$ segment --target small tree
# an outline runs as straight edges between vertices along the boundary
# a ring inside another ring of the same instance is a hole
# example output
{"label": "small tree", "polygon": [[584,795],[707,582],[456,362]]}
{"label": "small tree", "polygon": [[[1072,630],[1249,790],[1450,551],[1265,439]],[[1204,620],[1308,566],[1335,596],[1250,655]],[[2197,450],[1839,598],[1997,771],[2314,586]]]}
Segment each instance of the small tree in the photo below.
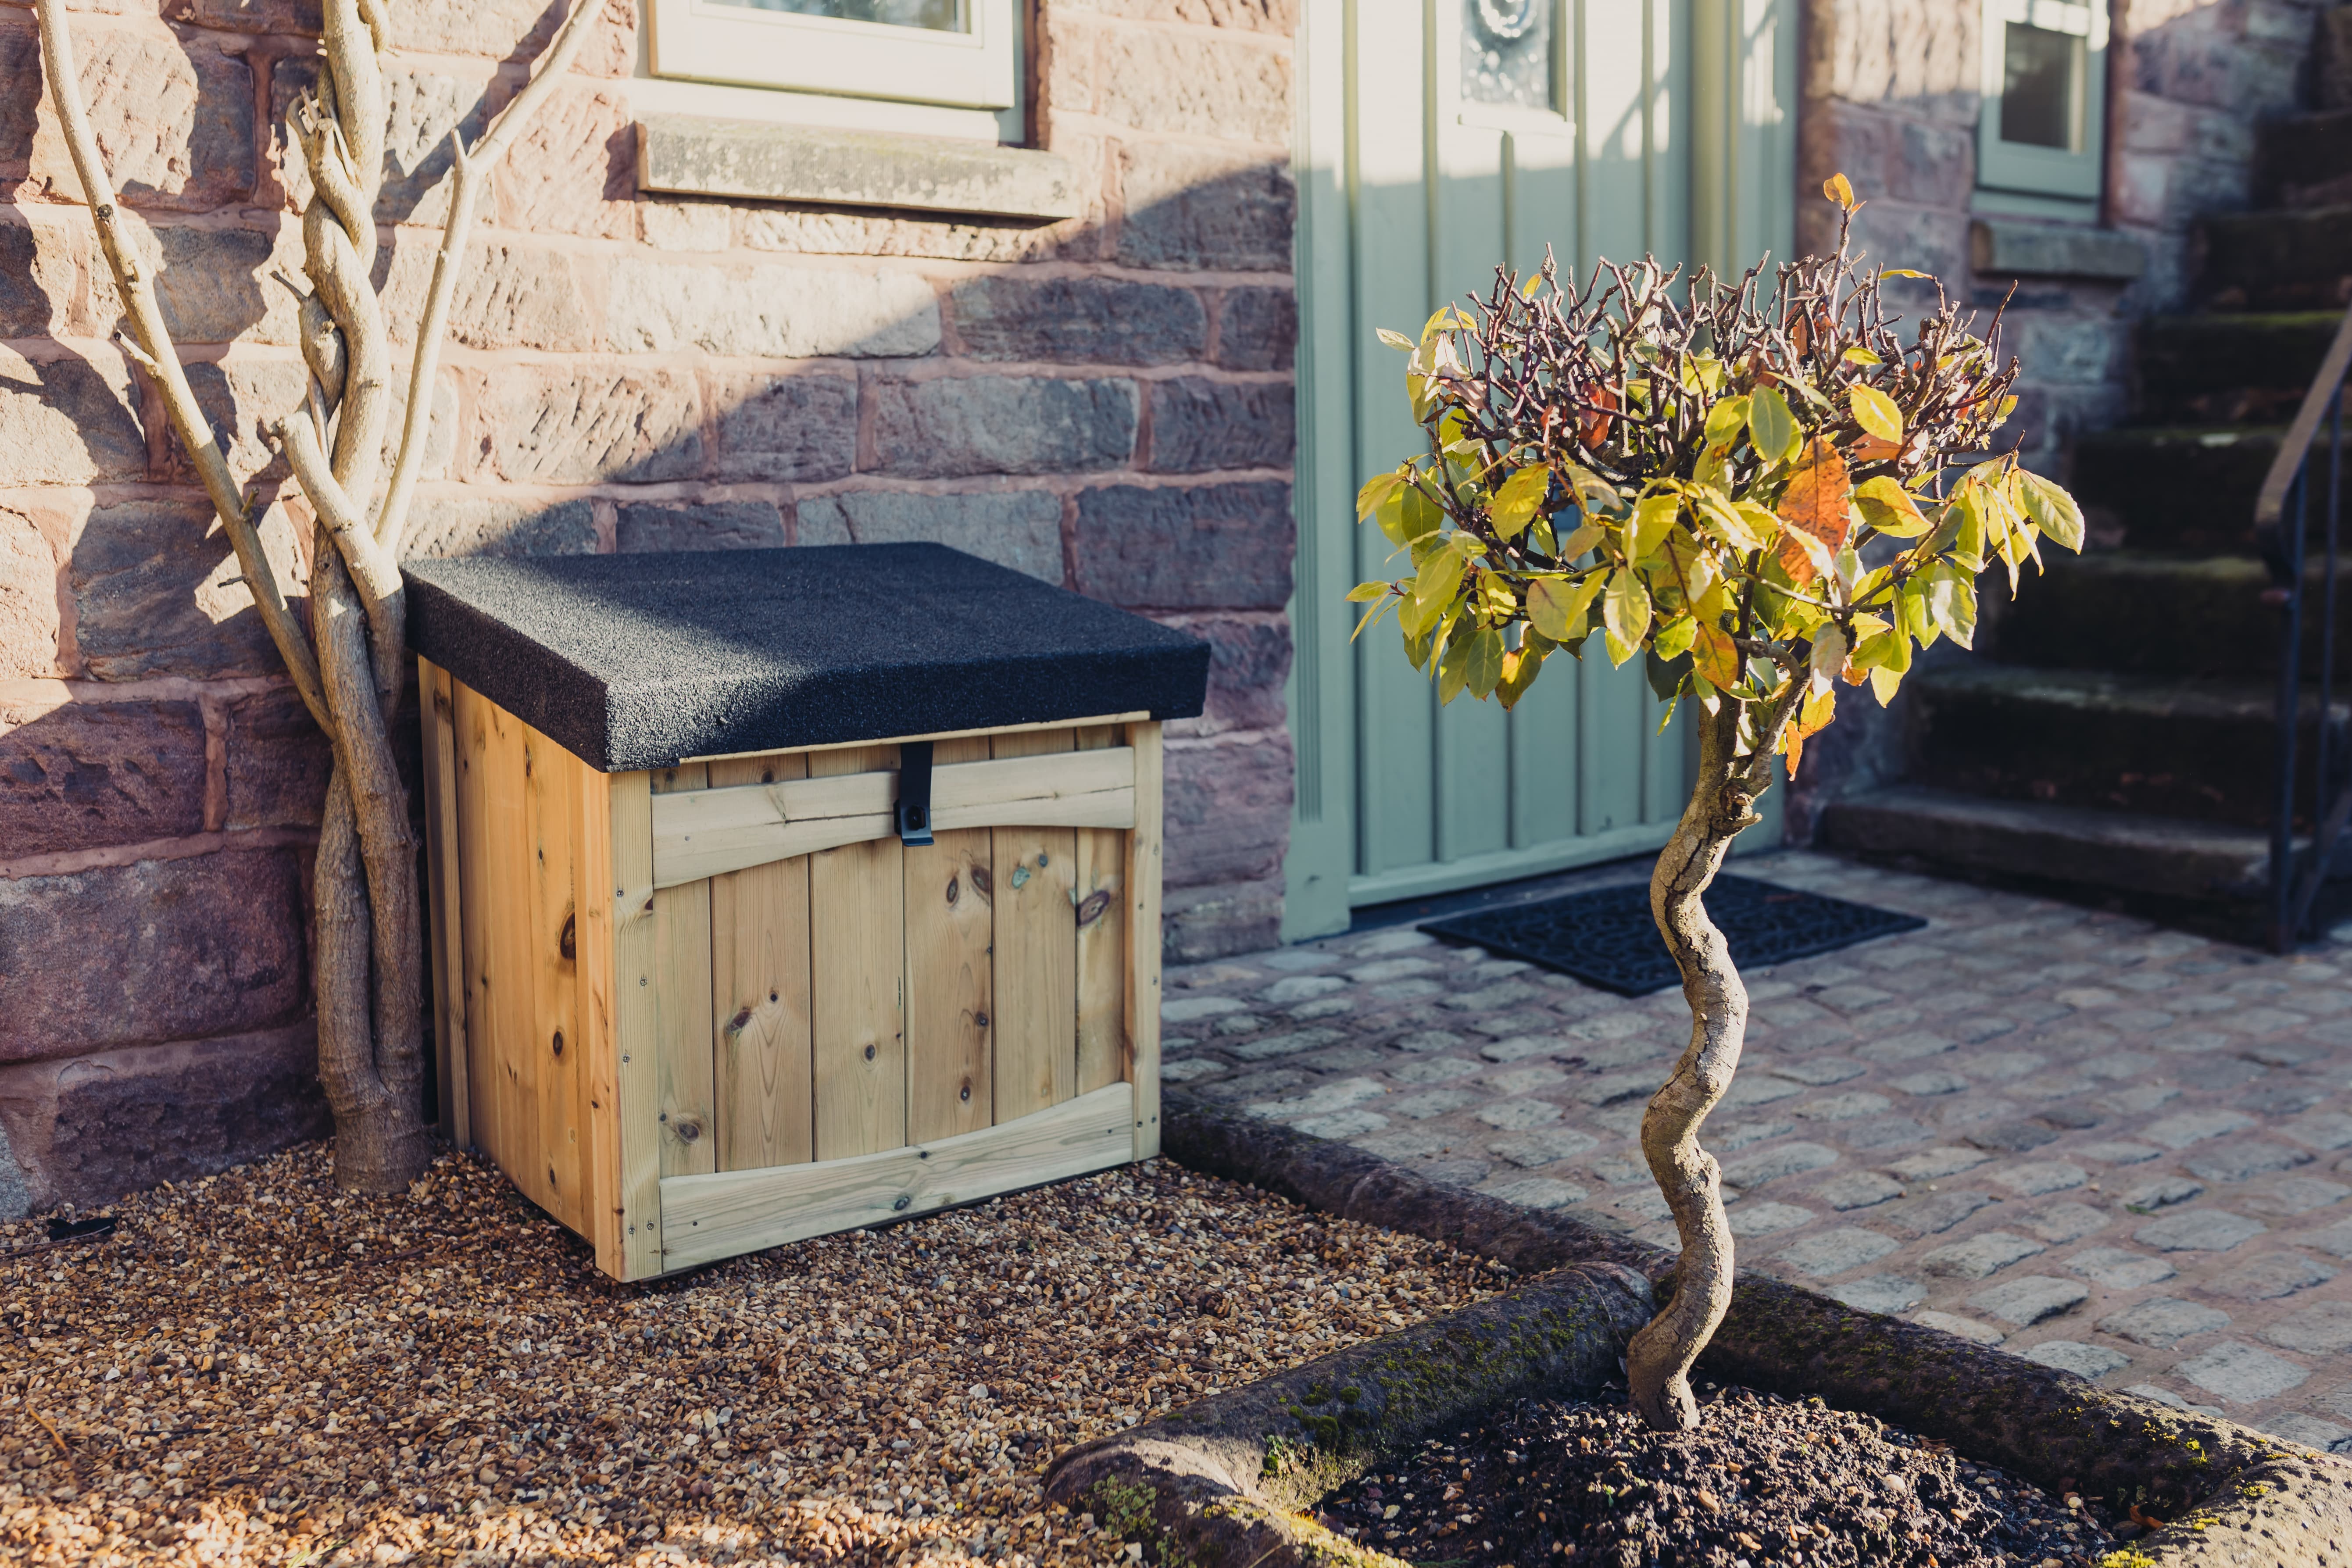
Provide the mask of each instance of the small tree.
{"label": "small tree", "polygon": [[389,335],[371,275],[388,116],[381,65],[393,28],[386,0],[323,0],[319,81],[291,108],[291,131],[312,179],[302,216],[308,292],[301,303],[302,350],[310,375],[307,406],[268,423],[268,438],[287,458],[314,518],[307,624],[283,591],[258,532],[268,496],[241,492],[188,381],[163,317],[151,248],[124,221],[83,102],[64,0],[36,0],[48,90],[129,321],[120,343],[157,384],[174,434],[193,459],[238,561],[239,571],[298,693],[333,744],[313,886],[317,942],[315,987],[320,1080],[336,1123],[335,1179],[350,1191],[397,1192],[425,1170],[431,1152],[423,1110],[423,941],[415,836],[388,728],[407,677],[403,582],[397,563],[425,449],[442,336],[484,179],[570,67],[594,20],[596,0],[575,0],[534,75],[470,151],[456,134],[450,206],[415,342],[394,469],[379,496],[380,452],[393,405]]}
{"label": "small tree", "polygon": [[1999,317],[1985,337],[1943,297],[1903,346],[1881,280],[1923,274],[1864,267],[1847,253],[1854,197],[1842,174],[1823,187],[1843,212],[1838,254],[1725,280],[1602,262],[1581,288],[1550,261],[1525,283],[1502,270],[1488,299],[1436,311],[1417,342],[1383,331],[1382,340],[1409,353],[1407,389],[1430,449],[1363,485],[1358,505],[1412,561],[1410,576],[1360,585],[1349,597],[1374,605],[1358,632],[1392,608],[1410,659],[1434,676],[1442,702],[1465,693],[1513,706],[1556,653],[1579,656],[1596,635],[1615,667],[1642,656],[1659,697],[1698,708],[1698,769],[1689,802],[1651,878],[1652,913],[1680,973],[1694,1022],[1691,1041],[1641,1125],[1644,1156],[1673,1212],[1683,1247],[1671,1299],[1627,1349],[1632,1404],[1654,1428],[1687,1429],[1697,1421],[1687,1373],[1729,1307],[1733,1257],[1716,1160],[1697,1143],[1698,1128],[1729,1087],[1745,1036],[1747,993],[1702,900],[1734,837],[1751,824],[1779,754],[1795,774],[1805,741],[1831,722],[1841,681],[1891,700],[1917,647],[1973,641],[1977,574],[1997,557],[2015,582],[2041,536],[2079,551],[2084,522],[2067,492],[1991,449],[2017,370],[1999,363]]}

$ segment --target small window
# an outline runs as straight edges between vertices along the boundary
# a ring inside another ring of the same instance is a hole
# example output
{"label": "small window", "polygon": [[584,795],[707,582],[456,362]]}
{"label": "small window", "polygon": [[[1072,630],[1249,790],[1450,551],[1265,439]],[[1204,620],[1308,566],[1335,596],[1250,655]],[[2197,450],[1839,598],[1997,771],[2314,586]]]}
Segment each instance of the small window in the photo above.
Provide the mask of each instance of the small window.
{"label": "small window", "polygon": [[1016,0],[650,0],[650,61],[655,76],[978,109],[1006,109],[1017,103]]}
{"label": "small window", "polygon": [[1988,0],[1985,9],[1983,99],[1979,138],[1979,184],[1985,189],[2079,200],[2094,200],[2100,195],[2107,14],[2104,0],[2084,5],[2068,0]]}

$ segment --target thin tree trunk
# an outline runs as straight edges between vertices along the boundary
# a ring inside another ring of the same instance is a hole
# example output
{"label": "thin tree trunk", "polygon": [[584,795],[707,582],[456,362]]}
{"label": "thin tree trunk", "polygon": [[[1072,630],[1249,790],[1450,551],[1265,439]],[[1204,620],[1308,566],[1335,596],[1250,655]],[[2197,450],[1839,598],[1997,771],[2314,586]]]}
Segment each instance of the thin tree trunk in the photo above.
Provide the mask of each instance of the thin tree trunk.
{"label": "thin tree trunk", "polygon": [[1742,1048],[1748,1015],[1748,996],[1721,935],[1701,901],[1737,833],[1756,822],[1751,784],[1736,759],[1740,704],[1725,700],[1718,713],[1703,718],[1697,782],[1674,836],[1659,858],[1650,885],[1653,916],[1681,973],[1693,1023],[1691,1042],[1645,1113],[1640,1136],[1646,1160],[1673,1212],[1683,1249],[1672,1297],[1658,1316],[1633,1336],[1627,1352],[1629,1387],[1636,1411],[1656,1430],[1686,1430],[1697,1424],[1697,1406],[1688,1382],[1688,1371],[1727,1312],[1732,1297],[1733,1246],[1722,1201],[1718,1163],[1696,1141],[1700,1126],[1728,1089]]}

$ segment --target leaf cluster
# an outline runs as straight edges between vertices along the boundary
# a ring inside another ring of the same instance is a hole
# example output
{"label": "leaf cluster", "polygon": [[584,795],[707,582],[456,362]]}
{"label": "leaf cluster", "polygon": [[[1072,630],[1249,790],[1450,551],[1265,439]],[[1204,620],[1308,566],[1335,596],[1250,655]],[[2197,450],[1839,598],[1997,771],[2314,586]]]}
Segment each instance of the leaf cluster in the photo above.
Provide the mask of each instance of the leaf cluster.
{"label": "leaf cluster", "polygon": [[1941,295],[1905,343],[1881,282],[1920,273],[1866,266],[1848,247],[1855,200],[1841,175],[1823,187],[1843,214],[1837,252],[1738,278],[1599,262],[1583,282],[1551,259],[1525,281],[1501,268],[1487,298],[1438,310],[1415,340],[1384,330],[1381,340],[1407,353],[1407,390],[1428,447],[1363,484],[1357,509],[1395,544],[1403,575],[1360,585],[1349,597],[1373,605],[1357,632],[1393,610],[1408,655],[1449,701],[1463,692],[1515,705],[1555,652],[1578,656],[1595,634],[1614,665],[1643,655],[1660,697],[1741,704],[1743,753],[1784,752],[1795,769],[1805,739],[1832,721],[1837,683],[1869,684],[1890,701],[1916,650],[1947,637],[1966,647],[1975,635],[1977,574],[1997,558],[2016,580],[2044,538],[2079,551],[2083,519],[2066,491],[1992,448],[2014,403],[2015,361],[2000,363],[1999,316],[1985,332]]}

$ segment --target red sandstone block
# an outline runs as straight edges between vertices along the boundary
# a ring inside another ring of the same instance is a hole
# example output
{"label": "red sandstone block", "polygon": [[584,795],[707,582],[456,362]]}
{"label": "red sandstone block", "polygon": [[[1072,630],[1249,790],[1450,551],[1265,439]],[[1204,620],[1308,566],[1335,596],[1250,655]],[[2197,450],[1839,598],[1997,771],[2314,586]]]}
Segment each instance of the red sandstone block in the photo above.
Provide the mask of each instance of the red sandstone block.
{"label": "red sandstone block", "polygon": [[[76,32],[84,99],[121,201],[130,207],[203,211],[239,199],[254,190],[258,170],[252,73],[245,60],[197,37],[184,39],[159,23],[144,26],[83,27]],[[0,16],[0,81],[10,85],[0,96],[0,180],[40,179],[78,194],[79,189],[60,132],[40,118],[41,76],[36,31],[27,14]]]}
{"label": "red sandstone block", "polygon": [[0,881],[0,950],[9,956],[0,973],[0,1062],[37,1061],[155,1040],[185,1039],[269,1027],[300,1016],[309,1005],[304,940],[305,901],[298,855],[290,849],[257,849]]}
{"label": "red sandstone block", "polygon": [[194,701],[74,702],[27,704],[0,702],[0,845],[11,858],[177,837],[204,830],[207,747],[202,711]]}
{"label": "red sandstone block", "polygon": [[1212,34],[1112,26],[1104,28],[1097,44],[1096,113],[1133,130],[1286,146],[1293,134],[1292,60],[1286,52]]}
{"label": "red sandstone block", "polygon": [[61,673],[58,666],[61,623],[57,588],[58,570],[55,549],[27,513],[0,505],[0,677],[49,677]]}
{"label": "red sandstone block", "polygon": [[1182,617],[1181,628],[1210,642],[1213,649],[1205,711],[1200,720],[1176,721],[1198,733],[1282,729],[1287,714],[1283,689],[1293,655],[1292,633],[1286,620],[1269,616],[1263,619],[1231,616]]}
{"label": "red sandstone block", "polygon": [[1255,482],[1159,487],[1119,485],[1089,489],[1080,493],[1074,543],[1078,590],[1128,608],[1279,610],[1289,597],[1295,538],[1287,482]]}
{"label": "red sandstone block", "polygon": [[1201,741],[1171,739],[1167,747],[1165,784],[1166,879],[1171,889],[1280,876],[1293,797],[1293,753],[1287,734],[1273,731]]}
{"label": "red sandstone block", "polygon": [[[225,828],[236,830],[272,827],[314,827],[320,823],[332,764],[331,745],[299,697],[289,689],[237,698],[223,705],[223,736],[226,795]],[[404,738],[414,728],[395,725]]]}
{"label": "red sandstone block", "polygon": [[[157,676],[268,675],[283,668],[242,581],[235,556],[208,507],[185,502],[132,501],[93,508],[73,542],[69,573],[77,644],[85,671],[98,679],[124,680]],[[283,587],[299,594],[290,529],[282,511],[273,508],[261,531]]]}
{"label": "red sandstone block", "polygon": [[110,1051],[69,1060],[0,1068],[0,1148],[23,1172],[24,1202],[33,1211],[63,1202],[90,1206],[163,1182],[196,1179],[327,1134],[332,1127],[317,1078],[314,1026],[303,1019],[270,1030]]}

